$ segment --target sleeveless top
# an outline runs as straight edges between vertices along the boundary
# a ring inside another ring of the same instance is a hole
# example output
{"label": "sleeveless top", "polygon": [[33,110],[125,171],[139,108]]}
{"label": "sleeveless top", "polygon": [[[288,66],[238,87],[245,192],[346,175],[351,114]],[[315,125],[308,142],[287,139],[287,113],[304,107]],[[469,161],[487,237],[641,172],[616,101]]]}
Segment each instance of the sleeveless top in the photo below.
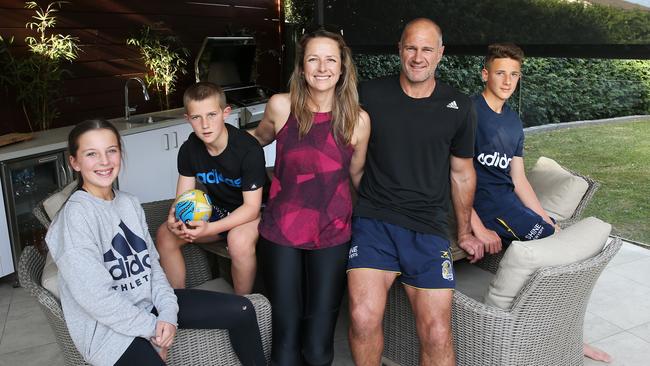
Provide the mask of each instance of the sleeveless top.
{"label": "sleeveless top", "polygon": [[351,234],[351,217],[352,209],[349,176],[349,168],[353,150],[351,145],[340,145],[336,143],[331,128],[331,113],[314,113],[313,125],[306,135],[299,139],[297,120],[292,114],[276,136],[276,162],[267,205],[263,212],[259,228],[260,234],[266,239],[277,244],[303,249],[318,249],[331,247],[349,242]]}

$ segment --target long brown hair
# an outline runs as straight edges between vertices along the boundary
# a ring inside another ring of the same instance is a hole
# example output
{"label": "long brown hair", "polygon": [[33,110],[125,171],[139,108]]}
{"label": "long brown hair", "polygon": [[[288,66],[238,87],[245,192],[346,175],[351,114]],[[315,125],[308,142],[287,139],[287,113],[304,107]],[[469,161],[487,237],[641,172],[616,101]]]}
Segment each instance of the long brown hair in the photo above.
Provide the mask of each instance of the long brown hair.
{"label": "long brown hair", "polygon": [[360,110],[357,89],[357,78],[356,69],[352,60],[351,51],[339,34],[320,29],[304,35],[301,39],[296,50],[295,66],[290,81],[291,113],[296,117],[300,137],[305,136],[309,131],[313,123],[313,112],[309,109],[308,104],[310,93],[307,83],[304,77],[304,69],[303,65],[306,46],[312,40],[316,38],[327,38],[333,40],[338,44],[341,56],[341,69],[342,73],[335,87],[335,94],[332,108],[331,127],[337,142],[343,141],[346,145],[350,143],[354,129],[358,121]]}

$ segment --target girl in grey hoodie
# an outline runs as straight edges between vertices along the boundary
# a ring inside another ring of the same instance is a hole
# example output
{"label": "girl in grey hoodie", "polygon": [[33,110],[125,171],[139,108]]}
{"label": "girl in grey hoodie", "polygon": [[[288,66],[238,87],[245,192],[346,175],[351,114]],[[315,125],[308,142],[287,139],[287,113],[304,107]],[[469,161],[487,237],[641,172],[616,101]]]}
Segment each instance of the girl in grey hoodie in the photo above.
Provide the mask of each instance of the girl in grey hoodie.
{"label": "girl in grey hoodie", "polygon": [[96,365],[163,365],[168,349],[172,345],[177,327],[200,329],[228,329],[233,347],[243,365],[264,365],[265,361],[254,309],[249,300],[241,296],[198,290],[172,290],[159,263],[159,257],[148,230],[143,210],[137,198],[130,194],[113,189],[113,184],[119,173],[122,155],[120,135],[114,126],[104,120],[90,120],[78,124],[70,133],[68,141],[71,167],[78,173],[79,185],[55,218],[46,236],[46,242],[59,271],[59,287],[65,319],[71,336],[78,350],[89,363]]}

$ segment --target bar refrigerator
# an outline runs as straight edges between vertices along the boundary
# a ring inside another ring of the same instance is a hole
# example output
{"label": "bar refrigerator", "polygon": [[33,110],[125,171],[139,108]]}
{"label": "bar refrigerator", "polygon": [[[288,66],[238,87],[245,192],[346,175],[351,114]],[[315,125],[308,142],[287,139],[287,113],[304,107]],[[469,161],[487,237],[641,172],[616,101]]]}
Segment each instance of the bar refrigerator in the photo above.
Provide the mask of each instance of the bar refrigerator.
{"label": "bar refrigerator", "polygon": [[64,151],[31,156],[3,162],[1,164],[2,189],[4,196],[7,224],[11,245],[14,267],[17,268],[17,263],[23,248],[29,245],[40,245],[43,241],[46,231],[32,213],[32,209],[41,201],[57,190],[63,187],[73,179],[66,161],[66,155]]}

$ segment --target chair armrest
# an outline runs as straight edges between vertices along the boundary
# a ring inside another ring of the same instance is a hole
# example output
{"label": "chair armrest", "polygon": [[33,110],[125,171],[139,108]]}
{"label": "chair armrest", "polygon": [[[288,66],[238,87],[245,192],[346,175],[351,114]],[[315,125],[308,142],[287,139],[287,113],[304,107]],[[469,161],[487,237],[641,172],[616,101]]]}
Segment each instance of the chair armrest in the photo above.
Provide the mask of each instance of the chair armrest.
{"label": "chair armrest", "polygon": [[[177,335],[169,354],[168,359],[168,365],[239,365],[239,361],[232,348],[227,331],[220,329],[178,329]],[[262,294],[252,294],[246,296],[254,306],[262,340],[262,344],[267,363],[270,362],[271,342],[271,306],[268,300]]]}

